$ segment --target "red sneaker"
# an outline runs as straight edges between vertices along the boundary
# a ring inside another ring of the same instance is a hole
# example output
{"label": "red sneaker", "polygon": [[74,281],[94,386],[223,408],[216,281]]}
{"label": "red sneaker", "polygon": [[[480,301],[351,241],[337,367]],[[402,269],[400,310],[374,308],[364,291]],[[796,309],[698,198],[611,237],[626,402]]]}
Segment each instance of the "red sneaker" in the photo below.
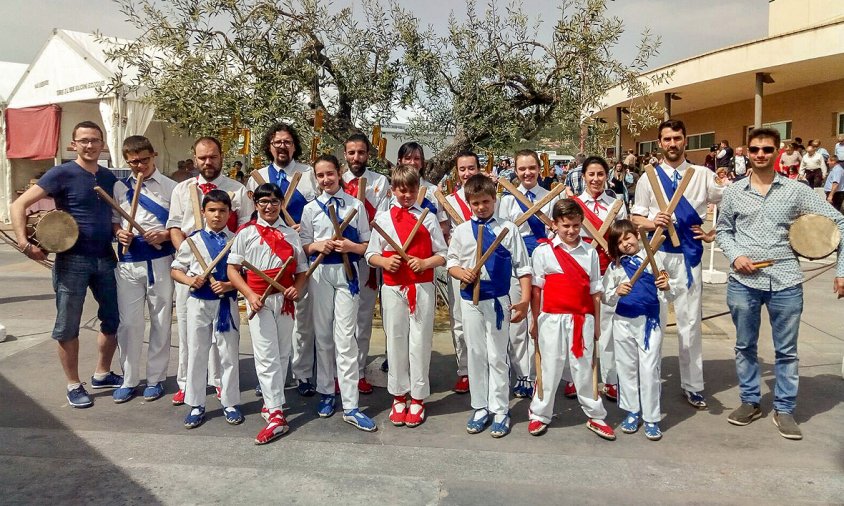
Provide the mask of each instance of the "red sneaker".
{"label": "red sneaker", "polygon": [[614,441],[616,437],[613,429],[602,420],[591,419],[586,424],[587,428],[595,433],[602,438],[607,440]]}
{"label": "red sneaker", "polygon": [[403,396],[395,396],[393,402],[391,411],[389,417],[390,422],[395,426],[401,426],[406,424],[407,411],[406,396],[402,395]]}
{"label": "red sneaker", "polygon": [[259,432],[255,439],[255,445],[262,445],[270,442],[280,437],[288,431],[289,427],[281,410],[275,410],[270,414],[270,418],[267,426]]}
{"label": "red sneaker", "polygon": [[615,402],[617,401],[618,395],[617,385],[609,384],[605,384],[603,389],[605,397],[609,400]]}
{"label": "red sneaker", "polygon": [[528,427],[529,433],[534,436],[539,436],[545,433],[547,430],[548,425],[538,420],[530,420]]}
{"label": "red sneaker", "polygon": [[456,393],[461,394],[468,393],[470,390],[469,380],[467,375],[463,375],[458,377],[457,381],[454,386],[452,390]]}
{"label": "red sneaker", "polygon": [[221,400],[221,391],[222,391],[221,387],[215,387],[216,394],[216,398],[218,401]]}
{"label": "red sneaker", "polygon": [[183,405],[185,400],[185,391],[180,389],[172,398],[172,404],[178,406]]}
{"label": "red sneaker", "polygon": [[365,377],[360,377],[358,384],[359,393],[367,395],[373,393],[373,386],[367,381]]}
{"label": "red sneaker", "polygon": [[573,399],[577,397],[577,392],[574,383],[570,382],[566,382],[564,389],[564,396],[567,398]]}
{"label": "red sneaker", "polygon": [[425,407],[423,401],[411,398],[411,402],[405,423],[409,427],[416,427],[422,424],[425,419]]}

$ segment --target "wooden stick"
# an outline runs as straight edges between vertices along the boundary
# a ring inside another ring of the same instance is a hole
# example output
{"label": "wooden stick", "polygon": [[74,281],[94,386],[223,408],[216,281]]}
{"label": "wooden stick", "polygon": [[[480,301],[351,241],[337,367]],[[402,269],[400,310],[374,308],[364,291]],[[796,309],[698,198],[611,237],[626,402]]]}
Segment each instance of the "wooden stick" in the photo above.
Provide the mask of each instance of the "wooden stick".
{"label": "wooden stick", "polygon": [[[142,235],[146,235],[146,230],[142,227],[121,207],[114,201],[112,197],[99,186],[96,186],[92,189],[111,207],[116,211],[133,227]],[[161,249],[161,245],[152,245],[157,250]]]}
{"label": "wooden stick", "polygon": [[380,148],[381,130],[381,125],[379,124],[373,126],[372,139],[371,145],[377,150]]}
{"label": "wooden stick", "polygon": [[[533,206],[526,210],[524,214],[515,220],[515,224],[519,226],[530,218],[535,213],[537,214],[542,212],[541,208],[548,204],[552,200],[565,190],[565,186],[559,186],[556,188],[548,192],[545,197],[533,204]],[[553,227],[553,222],[543,213],[542,215],[548,219],[548,224],[543,220],[544,223],[551,228]],[[547,225],[551,222],[551,226]]]}
{"label": "wooden stick", "polygon": [[421,186],[419,190],[416,203],[421,206],[427,196],[427,192],[428,188],[425,186]]}
{"label": "wooden stick", "polygon": [[251,271],[260,277],[272,287],[279,291],[279,292],[283,292],[286,288],[277,281],[270,277],[265,273],[249,262],[244,259],[242,262],[243,267],[244,267]]}
{"label": "wooden stick", "polygon": [[[509,228],[504,228],[498,235],[494,241],[491,246],[483,255],[480,259],[478,263],[471,270],[479,277],[483,265],[493,253],[495,249],[499,246],[509,232]],[[464,289],[469,285],[465,283],[461,283],[461,289]],[[480,225],[479,228],[480,231]]]}
{"label": "wooden stick", "polygon": [[[481,261],[483,250],[483,236],[485,228],[485,224],[479,224],[477,229],[476,244],[476,260],[475,267],[482,265]],[[479,305],[481,279],[480,278],[480,271],[478,271],[476,279],[474,283],[473,292],[473,305]]]}
{"label": "wooden stick", "polygon": [[370,223],[372,229],[378,232],[382,236],[389,246],[393,248],[398,255],[406,262],[410,262],[410,257],[406,253],[404,248],[393,240],[386,231],[382,230],[384,229],[374,221]]}
{"label": "wooden stick", "polygon": [[457,224],[461,224],[465,221],[460,213],[457,212],[454,208],[447,200],[440,190],[438,188],[434,193],[435,197],[442,207],[453,221]]}
{"label": "wooden stick", "polygon": [[[342,233],[339,228],[336,210],[334,205],[330,205],[328,208],[331,221],[335,231],[335,240],[339,240],[342,239]],[[349,280],[353,279],[354,273],[347,253],[341,253],[342,258],[346,275]]]}
{"label": "wooden stick", "polygon": [[[134,192],[133,197],[131,204],[130,214],[134,221],[136,217],[137,209],[143,183],[145,178],[143,173],[138,173]],[[127,232],[132,233],[133,226],[131,224]]]}
{"label": "wooden stick", "polygon": [[[517,200],[527,207],[529,209],[534,206],[534,203],[529,200],[526,195],[521,192],[511,183],[505,179],[500,179],[499,184],[513,196]],[[552,220],[540,210],[534,214],[549,228],[552,228],[553,224]]]}
{"label": "wooden stick", "polygon": [[[694,167],[688,167],[674,195],[669,203],[666,212],[672,216],[681,199],[685,190],[689,184],[695,171]],[[658,226],[655,230],[655,234],[662,234],[662,228]],[[679,246],[679,243],[674,246]]]}
{"label": "wooden stick", "polygon": [[320,142],[320,137],[317,135],[312,138],[311,143],[311,164],[315,163],[315,162],[318,157],[318,150]]}
{"label": "wooden stick", "polygon": [[227,243],[223,249],[212,261],[205,269],[202,274],[202,277],[207,277],[215,268],[219,263],[228,253],[233,245],[234,240],[232,237]]}
{"label": "wooden stick", "polygon": [[[345,218],[341,224],[339,228],[340,236],[335,235],[334,239],[338,239],[342,237],[342,232],[348,227],[352,220],[357,214],[357,209],[353,208]],[[327,255],[321,252],[317,257],[311,264],[309,269],[306,273],[306,278],[308,278],[312,275],[315,270],[322,262]]]}
{"label": "wooden stick", "polygon": [[322,109],[318,109],[315,111],[314,126],[314,130],[318,132],[322,132],[323,128],[323,116],[324,112]]}
{"label": "wooden stick", "polygon": [[362,176],[359,181],[358,189],[357,194],[357,198],[360,202],[365,203],[366,199],[365,192],[366,194],[367,178]]}
{"label": "wooden stick", "polygon": [[536,378],[534,387],[537,397],[541,400],[543,400],[543,385],[541,364],[542,364],[540,351],[539,347],[538,338],[535,343],[535,360]]}
{"label": "wooden stick", "polygon": [[601,227],[599,228],[598,233],[601,237],[605,237],[608,230],[614,221],[623,204],[622,200],[617,198],[609,210],[609,211]]}
{"label": "wooden stick", "polygon": [[194,218],[194,230],[200,230],[204,228],[204,224],[198,192],[201,192],[201,190],[196,182],[193,182],[188,185],[188,189],[190,196]]}
{"label": "wooden stick", "polygon": [[301,178],[302,172],[295,172],[292,177],[287,189],[284,195],[284,199],[281,206],[281,213],[283,218],[288,226],[293,227],[296,223],[292,216],[291,216],[287,210],[288,204],[292,198]]}
{"label": "wooden stick", "polygon": [[[630,281],[631,285],[636,283],[641,276],[648,264],[648,262],[642,262],[642,263],[634,274]],[[659,249],[665,239],[665,235],[659,235],[655,242],[651,242],[651,246],[653,249],[655,251]],[[655,271],[654,276],[659,275]]]}
{"label": "wooden stick", "polygon": [[[649,164],[645,166],[645,171],[659,208],[661,212],[669,213],[667,212],[668,207],[663,194],[663,189],[653,166]],[[668,228],[672,243],[676,247],[680,245],[679,238],[675,229],[673,222],[669,222]],[[659,234],[654,235],[661,235],[661,229]]]}
{"label": "wooden stick", "polygon": [[406,251],[413,239],[417,233],[425,218],[428,214],[431,211],[426,207],[422,212],[418,218],[416,223],[412,229],[405,242],[402,246],[402,249]]}
{"label": "wooden stick", "polygon": [[655,277],[659,271],[658,267],[655,260],[654,251],[651,247],[647,235],[647,233],[643,227],[638,228],[640,238],[641,238],[646,255],[647,260],[651,267]]}
{"label": "wooden stick", "polygon": [[767,260],[753,262],[752,266],[753,265],[756,269],[770,267],[774,265],[775,261],[771,259]]}
{"label": "wooden stick", "polygon": [[379,137],[378,153],[378,157],[384,159],[386,154],[387,142],[386,138],[382,137]]}
{"label": "wooden stick", "polygon": [[[276,284],[277,282],[280,287],[280,280],[288,266],[291,261],[292,261],[293,257],[291,256],[283,263],[273,280]],[[272,289],[277,286],[273,283],[269,283],[267,287],[262,294],[259,301],[263,304],[271,293]],[[247,317],[248,320],[250,320],[259,312],[253,310]]]}
{"label": "wooden stick", "polygon": [[593,400],[597,401],[599,398],[598,385],[599,381],[598,376],[598,353],[597,355],[598,342],[594,340],[594,336],[588,337],[593,340],[592,369],[592,382]]}
{"label": "wooden stick", "polygon": [[255,181],[258,186],[268,183],[266,181],[260,173],[259,170],[253,170],[250,174],[250,175]]}

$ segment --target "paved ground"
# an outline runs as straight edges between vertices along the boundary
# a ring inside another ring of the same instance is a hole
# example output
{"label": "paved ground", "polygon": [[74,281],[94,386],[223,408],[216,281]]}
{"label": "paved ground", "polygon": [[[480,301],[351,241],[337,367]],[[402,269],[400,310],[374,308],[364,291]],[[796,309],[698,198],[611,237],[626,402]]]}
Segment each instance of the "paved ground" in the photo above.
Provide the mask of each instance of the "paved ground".
{"label": "paved ground", "polygon": [[[108,392],[96,393],[96,405],[87,411],[69,408],[63,394],[65,384],[49,334],[55,313],[49,272],[2,245],[0,251],[0,318],[11,335],[0,347],[0,479],[3,503],[225,503],[253,501],[284,504],[314,504],[332,500],[372,504],[659,503],[844,502],[844,432],[837,420],[844,418],[841,370],[844,303],[830,297],[831,273],[806,284],[806,301],[800,335],[801,379],[797,417],[806,438],[800,442],[787,441],[779,436],[770,421],[773,352],[767,327],[762,342],[765,417],[745,428],[732,427],[725,418],[738,404],[732,345],[732,326],[727,316],[705,322],[705,371],[710,410],[697,412],[686,405],[679,394],[675,337],[666,337],[663,366],[663,441],[649,443],[642,434],[620,435],[616,442],[602,441],[583,427],[585,420],[575,401],[558,398],[555,421],[546,435],[536,439],[526,433],[528,401],[512,401],[514,433],[499,441],[485,434],[469,436],[464,429],[469,412],[469,398],[449,392],[455,378],[450,336],[440,332],[435,338],[431,376],[433,388],[428,421],[417,429],[395,428],[386,423],[390,400],[384,389],[361,399],[363,408],[379,422],[379,432],[369,434],[354,430],[337,416],[323,421],[314,416],[316,399],[302,400],[290,389],[288,414],[293,431],[274,444],[256,448],[251,440],[261,427],[249,336],[245,326],[241,346],[241,381],[247,421],[236,428],[225,424],[218,403],[209,396],[209,420],[199,429],[188,431],[181,427],[186,408],[172,406],[167,398],[149,404],[139,399],[115,406]],[[87,304],[80,371],[89,375],[94,365],[94,305]],[[725,310],[723,285],[706,287],[705,315]],[[372,347],[373,361],[381,361],[383,334],[377,331]],[[174,392],[176,348],[172,349],[168,394]],[[623,414],[611,403],[609,421],[617,426]]]}

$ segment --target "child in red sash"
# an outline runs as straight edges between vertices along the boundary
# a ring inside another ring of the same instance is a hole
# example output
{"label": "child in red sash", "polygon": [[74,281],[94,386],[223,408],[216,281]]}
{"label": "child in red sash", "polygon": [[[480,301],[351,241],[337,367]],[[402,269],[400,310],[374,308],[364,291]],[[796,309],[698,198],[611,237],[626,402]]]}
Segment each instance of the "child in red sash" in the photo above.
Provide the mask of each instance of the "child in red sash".
{"label": "child in red sash", "polygon": [[545,432],[553,414],[554,399],[565,364],[569,363],[581,407],[589,419],[586,426],[602,438],[614,441],[615,435],[611,427],[604,422],[606,411],[600,397],[593,399],[592,384],[592,360],[594,348],[601,332],[594,322],[600,317],[601,280],[598,256],[593,247],[581,240],[580,231],[584,211],[571,199],[563,199],[555,204],[552,213],[557,235],[553,238],[552,243],[538,246],[532,258],[533,284],[531,301],[532,321],[530,332],[540,349],[543,384],[541,400],[535,393],[530,406],[528,431],[537,436]]}
{"label": "child in red sash", "polygon": [[[389,420],[393,425],[415,427],[425,421],[424,401],[430,394],[429,373],[436,299],[434,284],[434,268],[445,265],[446,244],[435,216],[429,212],[405,250],[411,261],[406,263],[379,233],[373,233],[364,256],[371,266],[383,269],[384,283],[381,290],[381,301],[389,364],[387,389],[394,397]],[[419,175],[412,167],[402,165],[393,170],[391,183],[394,201],[388,213],[383,213],[374,221],[399,245],[405,245],[423,210],[416,203],[419,187]]]}
{"label": "child in red sash", "polygon": [[[468,362],[471,403],[474,411],[467,424],[467,432],[473,434],[481,432],[492,422],[490,434],[494,437],[503,437],[510,433],[508,348],[509,340],[509,324],[521,321],[525,316],[528,308],[530,289],[530,266],[525,244],[515,223],[495,218],[496,186],[489,177],[480,174],[470,177],[464,188],[467,198],[474,214],[473,218],[456,227],[452,234],[447,256],[447,264],[449,275],[467,284],[466,288],[461,290],[461,309],[469,355]],[[477,275],[473,269],[477,263],[478,236],[485,252],[489,250],[498,235],[508,230],[503,240],[484,263]],[[522,299],[516,303],[509,298],[510,277],[520,277]],[[472,302],[475,283],[479,283],[479,304]]]}
{"label": "child in red sash", "polygon": [[[264,402],[262,415],[268,422],[266,427],[257,434],[255,444],[265,444],[283,435],[289,428],[282,409],[285,400],[284,389],[291,352],[295,312],[294,302],[303,291],[306,281],[304,274],[308,267],[298,234],[279,217],[283,196],[281,189],[274,183],[258,185],[253,194],[258,216],[238,230],[228,260],[228,274],[234,287],[244,295],[251,312],[258,312],[249,321],[256,371]],[[241,264],[246,260],[274,280],[287,259],[291,259],[278,281],[285,289],[283,293],[274,288],[270,288],[268,297],[262,303],[261,298],[270,284],[251,270],[247,270],[245,281],[241,273]]]}

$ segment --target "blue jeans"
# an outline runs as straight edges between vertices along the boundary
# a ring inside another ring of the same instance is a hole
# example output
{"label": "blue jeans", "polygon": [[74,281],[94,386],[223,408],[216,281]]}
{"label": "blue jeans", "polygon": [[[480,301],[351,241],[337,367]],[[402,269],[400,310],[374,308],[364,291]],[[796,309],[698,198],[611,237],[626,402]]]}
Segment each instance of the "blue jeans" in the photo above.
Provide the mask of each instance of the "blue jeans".
{"label": "blue jeans", "polygon": [[766,305],[769,314],[775,353],[775,382],[773,407],[776,411],[792,414],[795,408],[799,382],[797,344],[800,319],[803,307],[803,290],[801,284],[778,291],[768,291],[749,288],[730,277],[727,292],[727,302],[736,330],[736,367],[742,403],[760,404],[760,370],[757,357],[757,347],[761,317],[761,305]]}
{"label": "blue jeans", "polygon": [[114,256],[100,258],[84,255],[58,254],[53,269],[53,285],[56,296],[57,317],[51,337],[58,341],[69,341],[78,338],[84,301],[89,287],[99,306],[97,315],[101,322],[100,331],[107,335],[116,335],[119,323],[115,271],[117,264]]}

